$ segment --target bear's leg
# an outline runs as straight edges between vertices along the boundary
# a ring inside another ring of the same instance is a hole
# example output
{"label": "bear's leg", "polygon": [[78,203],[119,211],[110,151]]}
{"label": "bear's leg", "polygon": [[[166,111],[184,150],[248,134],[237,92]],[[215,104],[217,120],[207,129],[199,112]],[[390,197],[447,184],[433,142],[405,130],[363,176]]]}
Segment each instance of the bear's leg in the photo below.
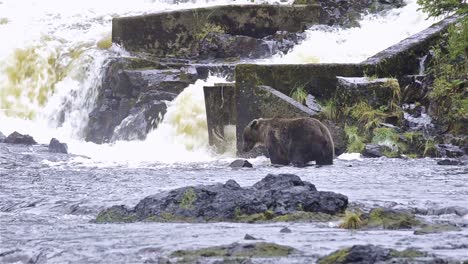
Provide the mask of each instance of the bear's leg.
{"label": "bear's leg", "polygon": [[327,150],[329,151],[325,150],[321,153],[322,154],[317,157],[316,162],[317,165],[332,165],[333,163],[333,151]]}
{"label": "bear's leg", "polygon": [[286,152],[279,142],[277,138],[275,136],[273,131],[270,131],[267,136],[267,147],[270,158],[271,164],[287,165],[289,164],[289,160]]}
{"label": "bear's leg", "polygon": [[291,163],[296,167],[304,167],[308,166],[307,162],[312,161],[309,156],[307,151],[304,147],[304,144],[300,145],[291,145],[290,148],[289,155]]}

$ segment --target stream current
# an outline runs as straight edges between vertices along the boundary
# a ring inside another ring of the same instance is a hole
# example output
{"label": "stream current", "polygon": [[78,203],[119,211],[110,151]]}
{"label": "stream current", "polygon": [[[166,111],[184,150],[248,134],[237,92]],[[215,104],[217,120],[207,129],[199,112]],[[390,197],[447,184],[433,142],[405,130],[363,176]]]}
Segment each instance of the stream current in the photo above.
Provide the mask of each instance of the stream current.
{"label": "stream current", "polygon": [[[211,83],[222,82],[224,78],[214,76],[191,85],[169,106],[167,115],[157,130],[150,133],[145,141],[120,142],[110,145],[100,145],[84,142],[83,134],[88,114],[92,110],[106,57],[127,54],[117,46],[105,47],[110,35],[112,17],[147,13],[165,10],[234,3],[229,1],[200,1],[184,4],[150,1],[112,1],[111,5],[87,0],[76,2],[49,0],[0,0],[0,39],[5,40],[0,45],[0,131],[7,135],[14,131],[32,135],[41,145],[29,147],[0,144],[0,263],[149,263],[178,249],[190,249],[244,241],[244,235],[249,234],[272,242],[297,248],[301,252],[286,259],[257,260],[258,263],[311,263],[321,256],[346,246],[370,243],[398,249],[413,247],[453,260],[468,260],[468,215],[434,213],[439,209],[455,207],[468,211],[468,171],[466,166],[438,166],[435,159],[368,159],[336,160],[335,165],[315,168],[272,167],[266,158],[253,159],[254,169],[235,170],[227,167],[234,157],[231,152],[220,156],[213,153],[208,146],[202,87]],[[316,185],[317,190],[346,194],[353,205],[368,208],[380,206],[428,211],[428,215],[417,215],[430,222],[454,224],[461,227],[460,231],[415,236],[412,231],[392,231],[378,230],[353,232],[337,228],[336,222],[253,224],[225,223],[194,224],[144,223],[118,224],[95,224],[91,222],[102,208],[118,204],[133,206],[147,195],[188,185],[211,184],[234,179],[242,186],[250,186],[269,173],[293,173]],[[274,57],[261,63],[358,62],[434,23],[418,11],[415,1],[410,0],[403,8],[378,16],[365,16],[360,29],[311,28],[306,32],[307,38],[288,54]],[[68,143],[71,156],[48,153],[45,145],[53,136]],[[289,234],[279,232],[284,225],[293,231]],[[180,127],[190,127],[191,134],[182,133]],[[191,116],[183,121],[177,116]]]}

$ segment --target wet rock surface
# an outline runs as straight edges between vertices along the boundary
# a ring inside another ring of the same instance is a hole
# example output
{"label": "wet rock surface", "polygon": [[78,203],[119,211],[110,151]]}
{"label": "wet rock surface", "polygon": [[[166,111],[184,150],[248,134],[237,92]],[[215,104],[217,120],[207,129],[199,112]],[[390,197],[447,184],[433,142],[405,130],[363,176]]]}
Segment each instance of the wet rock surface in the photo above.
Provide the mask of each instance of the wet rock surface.
{"label": "wet rock surface", "polygon": [[416,258],[422,258],[427,256],[427,253],[419,251],[415,249],[408,249],[401,251],[386,248],[379,246],[368,244],[370,245],[357,245],[334,252],[327,256],[319,259],[318,264],[330,264],[335,263],[339,264],[350,263],[406,263],[411,260],[413,264]]}
{"label": "wet rock surface", "polygon": [[457,166],[465,164],[460,160],[454,159],[444,159],[442,160],[437,161],[438,166],[439,165],[446,166]]}
{"label": "wet rock surface", "polygon": [[6,137],[1,131],[0,133],[0,143],[2,143],[6,138]]}
{"label": "wet rock surface", "polygon": [[62,143],[58,140],[56,138],[52,138],[49,144],[48,149],[50,152],[57,153],[68,154],[68,147],[66,143]]}
{"label": "wet rock surface", "polygon": [[233,161],[229,166],[229,167],[234,168],[251,168],[254,166],[247,160],[240,159]]}
{"label": "wet rock surface", "polygon": [[181,250],[173,252],[170,256],[180,258],[190,258],[215,257],[244,258],[261,257],[265,258],[272,257],[284,257],[294,253],[295,249],[291,247],[279,245],[272,243],[261,242],[257,243],[243,244],[238,243],[234,243],[229,245],[223,246],[212,247],[195,250]]}
{"label": "wet rock surface", "polygon": [[313,184],[301,180],[298,176],[290,174],[282,174],[276,175],[270,174],[251,187],[243,188],[234,180],[230,180],[223,184],[179,188],[166,193],[162,193],[144,198],[132,209],[128,209],[123,206],[115,206],[103,211],[97,216],[96,221],[100,223],[107,222],[159,221],[169,222],[174,221],[233,221],[240,220],[245,216],[260,214],[268,219],[301,211],[317,213],[336,214],[344,212],[348,203],[347,196],[330,192],[317,191]]}
{"label": "wet rock surface", "polygon": [[14,144],[33,145],[38,143],[30,136],[25,134],[25,135],[19,133],[15,131],[16,132],[11,133],[8,137],[5,138],[4,143],[13,144]]}

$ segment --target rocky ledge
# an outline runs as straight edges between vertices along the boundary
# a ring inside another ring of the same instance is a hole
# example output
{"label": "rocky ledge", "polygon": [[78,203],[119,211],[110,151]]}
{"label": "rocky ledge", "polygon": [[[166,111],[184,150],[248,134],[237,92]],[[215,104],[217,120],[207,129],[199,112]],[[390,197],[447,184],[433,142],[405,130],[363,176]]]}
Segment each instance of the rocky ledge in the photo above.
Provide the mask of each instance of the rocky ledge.
{"label": "rocky ledge", "polygon": [[203,185],[179,188],[171,191],[149,196],[140,201],[133,209],[129,209],[122,205],[111,207],[100,212],[96,219],[96,223],[119,222],[152,221],[163,222],[191,222],[232,221],[245,222],[275,220],[275,218],[279,221],[286,220],[289,215],[298,215],[313,217],[310,215],[333,215],[345,212],[348,204],[348,198],[344,195],[331,192],[318,191],[313,184],[301,180],[297,175],[285,174],[274,175],[270,174],[250,187],[243,188],[233,180],[228,180],[225,184]]}

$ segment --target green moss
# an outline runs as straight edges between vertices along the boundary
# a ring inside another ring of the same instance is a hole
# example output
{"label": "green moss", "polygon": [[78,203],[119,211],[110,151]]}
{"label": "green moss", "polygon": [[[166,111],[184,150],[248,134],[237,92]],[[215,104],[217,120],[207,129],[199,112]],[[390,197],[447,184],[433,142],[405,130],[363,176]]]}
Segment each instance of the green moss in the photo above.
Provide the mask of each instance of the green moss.
{"label": "green moss", "polygon": [[339,226],[340,228],[351,229],[359,229],[363,226],[363,222],[361,219],[361,213],[357,212],[353,212],[347,211],[344,218],[343,218],[342,222]]}
{"label": "green moss", "polygon": [[272,210],[268,210],[263,213],[247,215],[245,214],[241,214],[239,209],[239,211],[235,212],[235,217],[234,221],[237,222],[256,223],[263,222],[261,223],[270,222],[300,222],[323,221],[334,221],[339,219],[339,216],[326,214],[324,213],[320,213],[300,211],[288,214],[275,216]]}
{"label": "green moss", "polygon": [[190,188],[187,188],[182,197],[179,203],[179,207],[185,209],[190,209],[193,205],[197,198],[196,194],[193,188],[189,187]]}
{"label": "green moss", "polygon": [[380,227],[384,229],[388,229],[392,230],[399,229],[409,229],[416,226],[420,225],[422,223],[416,219],[415,215],[406,212],[402,212],[390,210],[387,211],[381,208],[377,208],[370,211],[369,217],[367,221],[367,226],[372,227]]}
{"label": "green moss", "polygon": [[109,36],[107,36],[97,42],[97,44],[96,44],[99,49],[109,49],[112,45],[112,38],[109,34]]}
{"label": "green moss", "polygon": [[113,207],[110,208],[105,210],[99,213],[95,221],[97,223],[128,223],[137,221],[137,219],[136,215],[128,213],[124,213],[120,210]]}
{"label": "green moss", "polygon": [[364,150],[365,146],[365,138],[359,135],[359,131],[357,127],[355,126],[345,126],[345,129],[344,129],[346,136],[348,140],[347,152],[354,153],[360,153]]}
{"label": "green moss", "polygon": [[225,30],[223,26],[214,24],[212,23],[206,23],[200,28],[196,30],[198,32],[195,34],[195,38],[198,40],[202,40],[207,38],[209,33],[218,33],[222,34],[225,33]]}
{"label": "green moss", "polygon": [[271,221],[272,222],[309,222],[318,221],[322,222],[329,221],[335,221],[339,219],[339,216],[322,213],[307,212],[301,211],[302,212],[297,212],[289,214],[274,217]]}
{"label": "green moss", "polygon": [[339,250],[323,258],[319,259],[318,264],[328,264],[343,263],[346,259],[349,253],[349,248],[344,249],[340,250]]}
{"label": "green moss", "polygon": [[196,258],[205,257],[203,258],[218,257],[242,258],[259,257],[263,258],[274,257],[284,257],[294,253],[294,248],[271,243],[260,242],[260,243],[249,244],[248,246],[243,246],[239,244],[233,244],[226,246],[218,246],[205,248],[194,250],[179,250],[172,253],[169,257],[184,258]]}
{"label": "green moss", "polygon": [[455,231],[459,231],[461,230],[459,227],[451,225],[445,224],[441,224],[437,225],[424,225],[419,229],[414,232],[415,235],[422,235],[447,232]]}
{"label": "green moss", "polygon": [[405,249],[407,250],[399,251],[395,250],[391,250],[391,253],[390,253],[393,258],[402,258],[411,259],[425,257],[428,255],[424,252],[419,251],[415,249]]}
{"label": "green moss", "polygon": [[406,144],[400,141],[400,137],[398,133],[394,129],[390,128],[377,128],[373,130],[373,136],[372,143],[387,147],[383,152],[384,156],[392,158],[399,157],[401,152],[402,153],[407,150]]}

